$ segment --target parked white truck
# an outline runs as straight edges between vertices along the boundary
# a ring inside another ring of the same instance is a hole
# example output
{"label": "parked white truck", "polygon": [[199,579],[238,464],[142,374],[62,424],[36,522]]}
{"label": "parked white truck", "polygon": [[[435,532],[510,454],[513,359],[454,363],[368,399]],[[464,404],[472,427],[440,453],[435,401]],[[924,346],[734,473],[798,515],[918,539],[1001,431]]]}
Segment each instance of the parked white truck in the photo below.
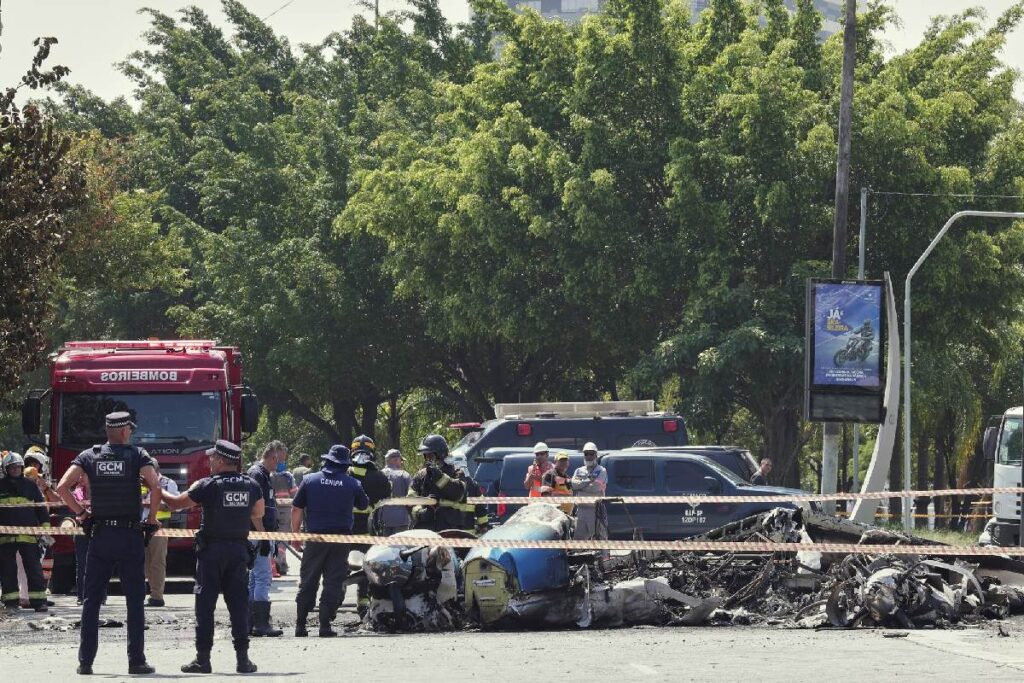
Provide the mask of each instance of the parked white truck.
{"label": "parked white truck", "polygon": [[[997,424],[986,429],[984,437],[984,450],[986,458],[993,463],[993,486],[997,488],[1010,487],[1020,487],[1022,480],[1022,453],[1024,453],[1024,432],[1021,427],[1024,422],[1024,407],[1015,407],[1006,411]],[[993,494],[993,518],[986,526],[986,532],[991,538],[991,542],[1000,546],[1017,546],[1021,544],[1021,495],[1013,493]]]}

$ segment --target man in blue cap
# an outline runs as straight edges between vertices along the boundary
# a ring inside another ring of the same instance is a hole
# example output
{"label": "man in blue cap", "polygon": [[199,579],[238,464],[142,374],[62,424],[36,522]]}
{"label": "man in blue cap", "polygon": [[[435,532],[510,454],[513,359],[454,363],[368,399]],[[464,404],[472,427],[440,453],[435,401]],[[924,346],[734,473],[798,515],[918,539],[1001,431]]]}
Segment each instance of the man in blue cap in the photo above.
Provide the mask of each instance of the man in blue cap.
{"label": "man in blue cap", "polygon": [[[127,645],[130,674],[151,674],[155,669],[147,663],[144,652],[145,549],[144,527],[139,518],[141,503],[140,477],[150,490],[149,530],[159,529],[158,512],[162,496],[155,462],[146,451],[129,443],[135,425],[130,412],[108,413],[105,420],[107,443],[84,450],[75,458],[58,485],[57,491],[63,501],[76,515],[91,538],[88,551],[86,580],[80,629],[79,674],[92,674],[92,666],[97,652],[99,612],[115,567],[118,569],[127,607]],[[91,508],[85,509],[72,493],[72,488],[86,477],[89,484]]]}
{"label": "man in blue cap", "polygon": [[164,500],[172,510],[181,510],[200,505],[203,509],[201,526],[195,537],[196,563],[195,587],[196,637],[196,659],[180,668],[186,673],[212,673],[211,654],[214,637],[214,614],[218,597],[222,593],[230,615],[232,637],[237,659],[236,672],[253,674],[258,669],[248,658],[249,639],[248,614],[248,568],[255,556],[248,542],[250,523],[259,524],[265,512],[262,490],[251,478],[238,472],[242,450],[230,441],[218,440],[212,449],[207,450],[211,475],[194,483],[184,494],[164,494]]}
{"label": "man in blue cap", "polygon": [[[320,534],[351,534],[354,518],[353,509],[368,507],[369,500],[360,483],[346,472],[351,462],[349,449],[342,445],[334,445],[322,458],[322,471],[306,474],[292,503],[291,526],[293,532],[298,533],[302,527],[304,511],[307,532]],[[333,637],[338,634],[330,627],[344,592],[344,582],[348,573],[347,557],[350,547],[345,544],[314,542],[306,542],[300,568],[300,584],[296,599],[297,607],[295,637],[304,637],[308,635],[306,620],[315,605],[318,588],[322,577],[323,583],[319,614],[319,637]]]}

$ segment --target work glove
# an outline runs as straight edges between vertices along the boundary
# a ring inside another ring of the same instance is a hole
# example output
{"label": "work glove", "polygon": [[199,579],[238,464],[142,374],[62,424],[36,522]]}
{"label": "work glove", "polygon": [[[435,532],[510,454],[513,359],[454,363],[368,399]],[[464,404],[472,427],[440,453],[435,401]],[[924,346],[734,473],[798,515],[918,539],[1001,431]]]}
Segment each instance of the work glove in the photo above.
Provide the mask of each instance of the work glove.
{"label": "work glove", "polygon": [[434,484],[441,478],[442,474],[441,470],[435,465],[431,464],[431,465],[426,466],[426,479],[429,483]]}
{"label": "work glove", "polygon": [[45,550],[49,548],[54,545],[55,539],[51,536],[40,536],[38,540],[39,546]]}
{"label": "work glove", "polygon": [[259,556],[269,556],[271,552],[271,542],[268,540],[261,540],[258,545]]}

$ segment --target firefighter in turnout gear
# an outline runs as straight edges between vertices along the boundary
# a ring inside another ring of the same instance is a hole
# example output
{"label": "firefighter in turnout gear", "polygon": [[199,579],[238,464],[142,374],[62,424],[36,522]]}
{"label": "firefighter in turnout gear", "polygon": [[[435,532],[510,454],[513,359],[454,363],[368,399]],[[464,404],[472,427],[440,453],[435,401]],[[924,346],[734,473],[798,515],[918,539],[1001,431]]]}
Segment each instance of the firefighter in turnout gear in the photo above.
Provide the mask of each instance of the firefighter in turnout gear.
{"label": "firefighter in turnout gear", "polygon": [[[371,437],[364,435],[359,435],[351,442],[351,459],[353,464],[348,468],[348,474],[359,482],[368,499],[367,507],[354,509],[353,514],[354,520],[351,534],[363,535],[372,533],[370,523],[373,512],[381,500],[391,497],[391,483],[385,474],[379,470],[374,460],[375,443]],[[361,617],[369,605],[368,585],[365,577],[357,582],[357,610]],[[353,545],[352,550],[365,552],[369,549],[369,545]]]}
{"label": "firefighter in turnout gear", "polygon": [[172,510],[182,510],[197,506],[202,507],[202,521],[194,542],[196,557],[195,584],[196,640],[196,658],[180,668],[184,673],[212,673],[210,657],[214,638],[214,614],[218,597],[223,595],[230,617],[232,638],[236,656],[236,672],[253,674],[258,668],[249,660],[248,587],[248,568],[256,556],[256,551],[248,542],[250,524],[260,528],[265,511],[262,488],[246,475],[240,474],[241,449],[230,441],[218,440],[213,448],[206,451],[209,458],[211,475],[194,483],[186,492],[179,494],[164,494],[164,500]]}
{"label": "firefighter in turnout gear", "polygon": [[[9,608],[17,608],[19,604],[19,593],[17,559],[20,555],[27,579],[29,604],[37,612],[47,612],[46,587],[40,560],[39,539],[32,535],[1,535],[0,540],[0,587],[3,605]],[[43,502],[42,494],[36,484],[24,475],[24,461],[18,453],[7,453],[0,464],[5,475],[0,481],[0,505],[14,505]],[[34,507],[0,508],[0,525],[21,526],[50,526],[47,507]]]}
{"label": "firefighter in turnout gear", "polygon": [[417,507],[413,510],[414,528],[429,529],[436,532],[448,529],[459,529],[472,532],[475,528],[486,524],[487,518],[484,506],[475,506],[467,502],[467,497],[479,495],[479,487],[471,477],[459,474],[452,463],[447,442],[441,435],[433,434],[424,437],[417,450],[424,457],[424,467],[414,475],[409,495],[429,497],[436,501],[434,505]]}
{"label": "firefighter in turnout gear", "polygon": [[[90,536],[81,623],[78,674],[91,674],[98,646],[99,610],[106,596],[109,581],[114,571],[118,570],[127,608],[127,646],[129,658],[128,674],[149,674],[155,671],[146,661],[144,651],[145,549],[144,532],[159,530],[160,522],[157,516],[162,496],[155,462],[146,451],[131,444],[131,435],[135,425],[130,412],[114,412],[106,416],[107,443],[84,450],[74,460],[60,481],[57,491],[63,501],[77,516]],[[86,477],[88,481],[91,508],[87,509],[72,495],[72,488]],[[140,478],[151,491],[148,523],[144,526],[139,517],[141,504]]]}

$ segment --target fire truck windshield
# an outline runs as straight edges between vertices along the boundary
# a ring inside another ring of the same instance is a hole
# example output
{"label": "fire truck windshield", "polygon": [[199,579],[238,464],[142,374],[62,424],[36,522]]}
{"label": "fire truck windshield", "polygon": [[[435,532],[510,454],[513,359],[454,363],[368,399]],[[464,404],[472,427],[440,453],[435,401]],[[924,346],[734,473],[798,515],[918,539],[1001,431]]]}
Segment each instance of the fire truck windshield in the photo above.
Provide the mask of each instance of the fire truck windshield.
{"label": "fire truck windshield", "polygon": [[163,444],[181,446],[211,444],[221,436],[221,395],[217,392],[197,392],[193,393],[133,393],[117,394],[95,393],[66,393],[60,395],[60,444],[66,447],[84,447],[105,442],[104,417],[110,412],[129,411],[137,425],[132,437],[133,444]]}

